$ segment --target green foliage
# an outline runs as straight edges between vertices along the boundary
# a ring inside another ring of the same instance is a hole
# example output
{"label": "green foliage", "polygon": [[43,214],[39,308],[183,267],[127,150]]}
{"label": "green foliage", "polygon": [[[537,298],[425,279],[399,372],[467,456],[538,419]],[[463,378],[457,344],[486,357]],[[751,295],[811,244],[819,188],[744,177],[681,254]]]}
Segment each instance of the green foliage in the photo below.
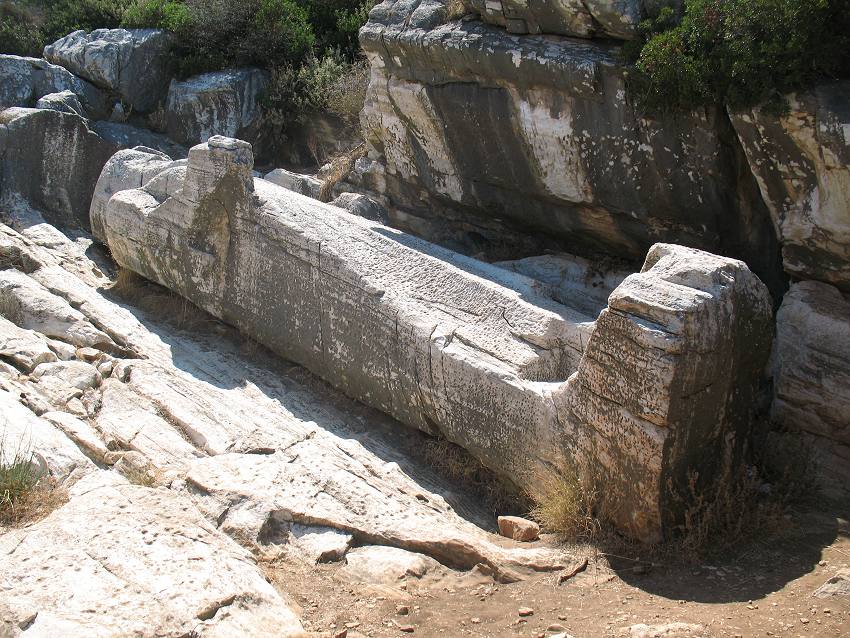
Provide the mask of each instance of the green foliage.
{"label": "green foliage", "polygon": [[45,38],[43,31],[34,21],[32,16],[24,9],[7,2],[0,4],[0,54],[9,54],[25,56],[40,56],[44,46]]}
{"label": "green foliage", "polygon": [[724,103],[736,107],[746,107],[761,103],[779,106],[784,94],[806,88],[823,78],[850,77],[850,2],[846,0],[686,0],[685,13],[680,24],[673,26],[669,12],[641,25],[642,47],[631,47],[625,52],[637,58],[630,80],[630,88],[639,105],[649,110],[660,111],[690,109],[709,104]]}
{"label": "green foliage", "polygon": [[100,28],[114,28],[119,27],[124,11],[134,0],[36,0],[32,3],[42,8],[45,16],[44,29],[47,42],[52,42],[76,30],[84,30],[88,31]]}

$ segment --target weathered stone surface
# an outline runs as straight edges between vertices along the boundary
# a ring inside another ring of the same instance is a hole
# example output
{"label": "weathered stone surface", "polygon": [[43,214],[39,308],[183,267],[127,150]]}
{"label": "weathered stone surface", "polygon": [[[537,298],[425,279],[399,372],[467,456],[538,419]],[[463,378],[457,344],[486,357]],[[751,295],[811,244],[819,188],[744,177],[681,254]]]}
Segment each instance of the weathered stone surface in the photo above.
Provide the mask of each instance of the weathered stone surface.
{"label": "weathered stone surface", "polygon": [[114,473],[96,472],[70,489],[70,501],[38,524],[0,536],[0,552],[4,557],[4,597],[14,624],[25,629],[27,634],[78,637],[132,635],[143,637],[199,635],[214,636],[303,635],[299,620],[280,596],[264,579],[247,553],[202,517],[186,499],[166,489],[155,490],[116,480]]}
{"label": "weathered stone surface", "polygon": [[290,533],[295,539],[295,543],[299,549],[310,561],[315,563],[326,562],[333,562],[341,560],[348,551],[354,539],[352,535],[329,527],[307,526],[296,524],[290,528]]}
{"label": "weathered stone surface", "polygon": [[355,582],[378,584],[396,585],[408,578],[421,578],[429,572],[439,568],[440,564],[432,558],[424,555],[392,547],[372,546],[367,546],[352,550],[347,554],[345,574]]}
{"label": "weathered stone surface", "polygon": [[407,423],[460,444],[495,469],[522,483],[533,468],[574,458],[599,460],[606,471],[607,489],[622,515],[618,522],[638,538],[658,538],[678,517],[666,488],[668,478],[677,489],[689,470],[710,481],[729,439],[743,445],[753,397],[770,345],[770,299],[762,283],[740,262],[680,247],[660,245],[651,250],[642,274],[630,276],[615,292],[600,319],[538,295],[536,284],[523,276],[461,256],[254,178],[250,146],[237,140],[216,138],[191,150],[185,173],[169,168],[142,188],[114,194],[97,224],[118,263],[170,288],[279,353],[308,367],[350,395]]}
{"label": "weathered stone surface", "polygon": [[272,171],[265,175],[264,179],[277,185],[310,197],[318,200],[322,185],[322,181],[312,176],[295,173],[284,169],[280,168]]}
{"label": "weathered stone surface", "polygon": [[168,93],[166,108],[167,133],[172,139],[187,146],[207,141],[212,136],[221,135],[253,140],[256,134],[261,115],[259,99],[269,80],[268,73],[259,69],[248,68],[209,73],[193,77],[183,81],[172,80]]}
{"label": "weathered stone surface", "polygon": [[[481,237],[496,252],[501,244],[515,246],[525,237],[546,248],[584,256],[603,253],[639,262],[654,242],[676,243],[744,259],[776,291],[783,286],[776,233],[740,150],[728,142],[735,137],[725,113],[712,109],[656,119],[637,115],[628,99],[620,49],[609,42],[589,42],[566,38],[514,35],[478,21],[444,23],[439,1],[416,3],[388,0],[374,10],[359,36],[371,64],[371,79],[362,118],[369,159],[358,164],[358,182],[390,200],[393,225],[443,243],[456,240],[474,255],[474,240]],[[534,3],[554,12],[554,3]]]}
{"label": "weathered stone surface", "polygon": [[364,195],[355,193],[342,193],[330,203],[332,205],[342,208],[359,217],[384,224],[388,224],[389,220],[389,215],[385,208],[373,199]]}
{"label": "weathered stone surface", "polygon": [[173,159],[185,159],[189,151],[184,147],[172,141],[165,135],[124,123],[100,121],[91,124],[91,129],[107,141],[112,143],[116,148],[127,149],[141,146],[159,151],[168,155]]}
{"label": "weathered stone surface", "polygon": [[[143,352],[145,359],[117,359],[114,374],[85,398],[86,419],[45,408],[42,431],[55,433],[78,461],[93,469],[77,447],[93,459],[113,467],[112,481],[124,482],[116,473],[142,485],[169,485],[172,491],[184,492],[217,527],[255,552],[273,555],[278,548],[315,559],[345,553],[348,543],[380,543],[426,554],[455,567],[472,568],[482,562],[498,580],[515,580],[525,571],[563,568],[567,558],[550,548],[530,550],[502,542],[459,515],[455,506],[489,522],[480,505],[452,495],[451,485],[409,454],[424,443],[415,432],[399,431],[397,422],[341,397],[290,364],[283,365],[267,355],[240,355],[240,346],[207,329],[204,321],[185,333],[137,310],[130,311],[104,297],[104,278],[74,242],[39,232],[34,242],[0,224],[0,235],[39,267],[30,275],[62,302],[73,302],[85,316],[119,339],[125,349]],[[35,383],[10,368],[5,381],[0,367],[0,382],[9,385],[10,414],[27,409],[16,402],[22,391],[36,394],[45,374]],[[80,347],[74,354],[83,360],[97,359],[93,351]],[[419,485],[423,480],[453,503]],[[333,545],[311,541],[334,535]],[[203,562],[198,562],[199,579],[207,572]],[[52,468],[52,453],[45,453]]]}
{"label": "weathered stone surface", "polygon": [[90,207],[90,221],[93,237],[105,242],[105,236],[102,225],[103,216],[108,201],[118,191],[142,187],[165,169],[176,165],[168,155],[153,149],[141,147],[123,150],[113,155],[105,165],[96,184]]}
{"label": "weathered stone surface", "polygon": [[540,532],[540,528],[538,524],[529,520],[514,516],[499,516],[498,523],[500,534],[505,537],[522,542],[529,542],[537,540]]}
{"label": "weathered stone surface", "polygon": [[813,596],[819,598],[830,598],[836,596],[850,597],[850,569],[841,569],[833,576],[813,593]]}
{"label": "weathered stone surface", "polygon": [[[638,536],[657,536],[682,516],[682,502],[688,499],[690,477],[698,478],[698,489],[709,488],[713,479],[737,461],[750,436],[748,425],[756,405],[760,378],[767,361],[772,339],[772,303],[764,286],[742,262],[678,246],[658,244],[650,251],[641,273],[629,276],[611,295],[585,351],[578,373],[566,385],[553,391],[565,438],[573,449],[580,468],[599,484],[607,509],[620,526]],[[640,468],[623,481],[624,468]],[[617,459],[617,463],[596,463],[594,459]],[[616,502],[610,502],[610,494],[616,492]]]}
{"label": "weathered stone surface", "polygon": [[773,420],[789,431],[802,431],[811,436],[808,440],[819,464],[822,488],[832,496],[850,498],[850,303],[838,289],[825,283],[808,281],[792,285],[777,315],[777,328],[773,367],[775,396],[772,411]]}
{"label": "weathered stone surface", "polygon": [[90,33],[76,31],[45,47],[44,56],[47,60],[60,66],[110,92],[135,110],[144,112],[153,110],[164,97],[171,77],[172,58],[170,51],[172,42],[170,37],[165,31],[150,29],[98,29]]}
{"label": "weathered stone surface", "polygon": [[39,109],[47,109],[77,115],[84,118],[88,116],[76,95],[70,91],[63,91],[58,93],[52,93],[40,98],[34,106]]}
{"label": "weathered stone surface", "polygon": [[105,116],[107,109],[106,99],[101,91],[91,84],[79,78],[60,66],[54,65],[42,59],[5,55],[0,55],[0,111],[12,107],[34,107],[38,100],[48,95],[69,91],[77,96],[89,115],[96,117]]}
{"label": "weathered stone surface", "polygon": [[[648,15],[655,15],[660,6],[680,7],[682,3],[677,1],[661,3],[641,0],[614,1],[610,0],[592,0],[585,2],[578,0],[560,0],[556,2],[528,2],[524,0],[464,0],[466,11],[473,11],[485,22],[506,28],[510,33],[523,34],[555,34],[584,37],[607,37],[630,39],[636,36],[638,23]],[[450,4],[439,0],[432,0],[419,5],[445,5]]]}
{"label": "weathered stone surface", "polygon": [[88,213],[94,188],[104,164],[117,149],[89,129],[85,121],[78,116],[51,110],[11,108],[0,112],[0,203],[12,207],[21,199],[44,212],[51,223],[64,226],[88,227],[89,221]]}
{"label": "weathered stone surface", "polygon": [[53,294],[30,277],[16,270],[2,270],[0,274],[0,314],[24,329],[37,331],[47,336],[63,340],[78,346],[108,346],[113,343],[110,337],[92,325],[81,312],[75,309],[64,299]]}
{"label": "weathered stone surface", "polygon": [[795,278],[820,280],[837,286],[846,292],[850,290],[850,153],[850,80],[822,85],[805,94],[788,96],[790,112],[779,118],[758,108],[743,112],[731,112],[731,118],[739,139],[745,150],[750,166],[779,233],[785,269]]}
{"label": "weathered stone surface", "polygon": [[672,623],[648,625],[643,623],[632,625],[623,629],[619,634],[625,638],[708,638],[711,634],[701,625],[691,623],[679,622],[670,622]]}
{"label": "weathered stone surface", "polygon": [[39,364],[52,362],[57,360],[57,355],[52,351],[44,337],[33,331],[22,329],[4,317],[0,317],[0,357],[24,372],[30,372]]}

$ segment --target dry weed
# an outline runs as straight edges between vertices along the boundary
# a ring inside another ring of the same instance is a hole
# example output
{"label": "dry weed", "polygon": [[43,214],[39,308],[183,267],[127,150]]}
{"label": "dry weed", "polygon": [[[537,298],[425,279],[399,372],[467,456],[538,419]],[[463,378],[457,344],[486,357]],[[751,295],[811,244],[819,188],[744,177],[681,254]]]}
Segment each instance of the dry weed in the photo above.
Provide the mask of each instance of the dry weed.
{"label": "dry weed", "polygon": [[163,287],[148,281],[139,275],[125,268],[121,268],[110,291],[127,303],[171,324],[179,330],[194,331],[218,321],[184,298]]}
{"label": "dry weed", "polygon": [[349,151],[341,154],[330,161],[330,170],[323,180],[321,189],[319,195],[319,200],[323,202],[327,202],[331,201],[334,188],[340,182],[353,170],[355,162],[366,154],[366,146],[364,142]]}
{"label": "dry weed", "polygon": [[20,442],[13,451],[4,435],[0,440],[0,525],[13,527],[17,527],[43,519],[67,500],[67,495],[48,474],[47,464],[42,456],[29,450],[29,445]]}
{"label": "dry weed", "polygon": [[597,539],[603,527],[598,517],[599,494],[594,481],[586,472],[582,477],[575,468],[562,467],[553,472],[538,472],[531,483],[529,496],[534,504],[529,516],[541,524],[544,530],[557,535],[567,542],[588,542]]}

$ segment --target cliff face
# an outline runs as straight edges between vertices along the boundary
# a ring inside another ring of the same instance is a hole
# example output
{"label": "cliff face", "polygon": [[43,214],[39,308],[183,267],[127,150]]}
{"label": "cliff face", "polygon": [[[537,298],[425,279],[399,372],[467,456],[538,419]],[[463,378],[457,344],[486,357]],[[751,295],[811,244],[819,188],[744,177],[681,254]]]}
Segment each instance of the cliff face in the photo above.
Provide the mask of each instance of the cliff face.
{"label": "cliff face", "polygon": [[[850,423],[850,390],[844,382],[850,347],[844,339],[850,316],[840,317],[850,283],[850,81],[829,82],[803,94],[787,96],[788,112],[778,117],[759,108],[742,111],[712,109],[658,118],[643,117],[629,101],[618,39],[632,38],[637,17],[658,10],[657,3],[479,1],[387,0],[374,9],[360,39],[373,67],[363,120],[369,154],[357,164],[353,181],[385,197],[393,225],[491,258],[551,249],[586,256],[601,254],[632,260],[640,259],[654,242],[678,243],[746,261],[770,289],[779,311],[773,370],[773,421],[807,433],[831,492],[848,492],[835,477],[848,450],[844,443]],[[827,342],[834,351],[825,357],[819,344]],[[800,288],[786,297],[789,281]]]}
{"label": "cliff face", "polygon": [[[673,242],[738,257],[758,258],[750,265],[777,290],[781,289],[775,233],[738,148],[726,114],[712,109],[663,119],[646,119],[635,113],[628,100],[618,44],[541,35],[515,35],[497,24],[494,12],[485,11],[475,19],[450,20],[446,2],[431,0],[416,3],[388,0],[374,9],[360,37],[373,69],[363,121],[369,146],[368,160],[361,163],[365,183],[387,195],[395,206],[416,220],[440,218],[435,231],[446,233],[445,221],[463,241],[470,228],[495,244],[520,234],[557,239],[561,247],[578,254],[600,252],[638,260],[655,241]],[[588,35],[592,32],[558,27],[549,32]]]}

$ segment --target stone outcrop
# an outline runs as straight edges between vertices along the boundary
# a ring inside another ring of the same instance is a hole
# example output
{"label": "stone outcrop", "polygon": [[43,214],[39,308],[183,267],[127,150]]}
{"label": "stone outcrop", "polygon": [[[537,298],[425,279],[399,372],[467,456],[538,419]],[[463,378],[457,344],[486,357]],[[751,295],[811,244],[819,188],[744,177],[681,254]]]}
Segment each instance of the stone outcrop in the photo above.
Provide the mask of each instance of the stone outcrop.
{"label": "stone outcrop", "polygon": [[[463,0],[464,11],[455,9],[457,15],[472,11],[486,23],[498,25],[515,34],[554,34],[583,37],[605,37],[630,39],[636,36],[638,23],[648,15],[654,15],[662,6],[681,7],[681,1],[657,2],[650,0],[628,0],[624,1],[596,0],[585,2],[578,0],[561,0],[557,2],[530,2],[526,0]],[[444,3],[432,1],[419,4],[438,7]],[[447,3],[450,11],[452,10],[451,3]]]}
{"label": "stone outcrop", "polygon": [[143,147],[155,149],[166,154],[175,159],[186,158],[188,154],[188,149],[174,142],[165,135],[124,123],[116,122],[99,121],[91,124],[90,128],[105,140],[111,143],[117,148],[129,149],[136,147]]}
{"label": "stone outcrop", "polygon": [[763,285],[741,262],[675,246],[658,245],[650,252],[643,273],[629,277],[613,294],[602,316],[578,310],[539,295],[532,281],[518,274],[465,257],[252,177],[251,145],[218,136],[190,151],[189,165],[167,168],[138,189],[115,192],[105,208],[93,209],[92,224],[118,263],[174,290],[289,359],[301,363],[348,394],[404,422],[462,445],[491,467],[522,484],[538,469],[584,461],[603,466],[608,492],[622,528],[641,539],[659,539],[677,518],[666,485],[677,487],[685,474],[695,470],[707,482],[720,467],[728,441],[743,446],[751,404],[770,345],[770,299]]}
{"label": "stone outcrop", "polygon": [[793,285],[784,300],[777,316],[777,333],[773,364],[775,397],[772,417],[788,431],[803,431],[815,457],[814,461],[820,466],[821,487],[831,496],[846,500],[850,499],[850,389],[850,302],[836,287],[820,282],[807,281]]}
{"label": "stone outcrop", "polygon": [[280,186],[314,199],[318,199],[321,191],[322,183],[318,178],[308,175],[296,173],[282,168],[278,168],[266,174],[264,179]]}
{"label": "stone outcrop", "polygon": [[70,91],[78,97],[88,114],[94,117],[105,116],[108,107],[106,97],[97,87],[77,77],[62,67],[50,63],[42,59],[4,55],[0,55],[0,110],[11,107],[34,107],[39,99],[52,94]]}
{"label": "stone outcrop", "polygon": [[40,98],[36,103],[35,108],[54,110],[61,112],[77,115],[83,118],[87,118],[87,113],[74,92],[68,91],[63,91],[58,93],[52,93]]}
{"label": "stone outcrop", "polygon": [[[491,244],[517,246],[524,236],[537,236],[536,255],[542,246],[581,255],[611,254],[638,262],[654,242],[671,242],[748,260],[751,267],[777,292],[782,286],[775,231],[739,150],[726,114],[713,109],[655,119],[640,116],[629,103],[619,46],[608,41],[587,41],[554,36],[514,35],[479,20],[450,20],[443,0],[415,3],[387,0],[373,10],[359,37],[371,64],[371,79],[362,116],[369,156],[357,165],[356,181],[391,200],[394,225],[444,242],[460,235],[486,238]],[[501,2],[524,15],[540,11],[569,14],[570,3],[530,3]],[[607,3],[583,3],[601,8]]]}
{"label": "stone outcrop", "polygon": [[261,115],[260,97],[269,80],[268,73],[259,69],[249,68],[209,73],[193,77],[184,81],[172,80],[168,93],[166,105],[166,126],[169,137],[182,144],[189,146],[206,141],[210,136],[221,135],[252,140],[257,136]]}
{"label": "stone outcrop", "polygon": [[51,110],[11,108],[0,112],[0,202],[12,207],[22,200],[44,212],[50,222],[57,225],[73,227],[88,227],[90,206],[95,184],[104,165],[117,148],[90,130],[85,120],[76,115]]}
{"label": "stone outcrop", "polygon": [[171,76],[173,61],[171,54],[172,39],[165,31],[150,29],[98,29],[90,33],[76,31],[45,47],[44,56],[48,61],[63,67],[103,89],[137,111],[146,112],[155,109],[165,96]]}
{"label": "stone outcrop", "polygon": [[770,211],[781,241],[784,267],[791,276],[799,280],[813,279],[833,284],[846,292],[850,291],[850,165],[850,80],[821,85],[808,93],[788,96],[790,111],[780,118],[759,108],[744,112],[731,112],[731,118],[763,197]]}

